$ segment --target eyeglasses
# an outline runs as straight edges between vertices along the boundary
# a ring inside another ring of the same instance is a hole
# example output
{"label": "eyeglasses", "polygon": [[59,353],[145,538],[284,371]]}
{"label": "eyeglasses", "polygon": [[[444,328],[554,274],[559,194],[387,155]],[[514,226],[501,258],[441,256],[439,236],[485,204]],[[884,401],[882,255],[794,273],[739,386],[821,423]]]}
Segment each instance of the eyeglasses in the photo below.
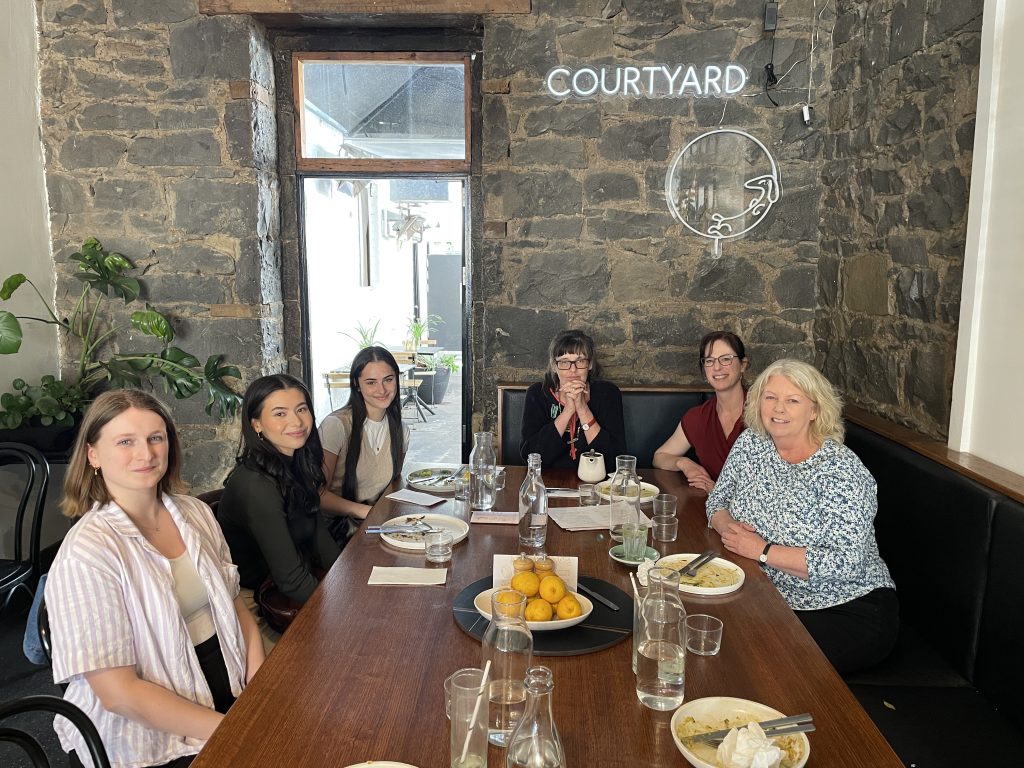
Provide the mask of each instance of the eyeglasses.
{"label": "eyeglasses", "polygon": [[559,359],[554,362],[558,370],[566,371],[574,367],[577,369],[587,369],[589,366],[589,360],[585,357],[578,357],[575,361],[569,360]]}
{"label": "eyeglasses", "polygon": [[740,356],[733,354],[727,354],[716,357],[706,357],[701,359],[702,365],[706,368],[712,368],[716,361],[723,367],[730,367]]}

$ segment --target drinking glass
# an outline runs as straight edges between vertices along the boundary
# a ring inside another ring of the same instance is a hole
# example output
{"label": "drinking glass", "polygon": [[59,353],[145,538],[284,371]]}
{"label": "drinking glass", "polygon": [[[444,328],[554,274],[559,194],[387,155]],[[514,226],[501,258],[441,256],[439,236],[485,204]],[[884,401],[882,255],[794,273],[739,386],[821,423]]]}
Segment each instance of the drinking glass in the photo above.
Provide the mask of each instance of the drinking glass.
{"label": "drinking glass", "polygon": [[449,562],[452,556],[453,542],[453,536],[451,532],[447,531],[430,531],[424,536],[425,546],[425,554],[428,562],[439,563]]}
{"label": "drinking glass", "polygon": [[658,541],[668,542],[676,540],[678,533],[678,520],[675,516],[669,515],[654,515],[652,523],[653,538]]}
{"label": "drinking glass", "polygon": [[627,523],[622,526],[623,547],[623,559],[638,562],[644,560],[647,548],[647,536],[648,526],[643,522]]}
{"label": "drinking glass", "polygon": [[578,490],[580,506],[593,506],[597,504],[598,500],[595,490],[595,485],[591,483],[580,483],[578,486]]}
{"label": "drinking glass", "polygon": [[655,496],[652,501],[652,509],[653,515],[668,515],[675,516],[677,509],[677,496],[666,493],[662,493]]}
{"label": "drinking glass", "polygon": [[488,748],[487,735],[487,698],[483,669],[461,669],[452,676],[450,686],[451,692],[450,765],[454,768],[485,768]]}
{"label": "drinking glass", "polygon": [[474,668],[464,668],[457,671],[445,679],[444,683],[445,703],[445,711],[447,720],[451,720],[452,683],[454,679],[462,673],[479,673],[481,670]]}
{"label": "drinking glass", "polygon": [[718,618],[704,614],[695,614],[687,617],[685,622],[686,630],[686,649],[698,655],[709,656],[719,654],[721,646],[723,630],[723,622]]}

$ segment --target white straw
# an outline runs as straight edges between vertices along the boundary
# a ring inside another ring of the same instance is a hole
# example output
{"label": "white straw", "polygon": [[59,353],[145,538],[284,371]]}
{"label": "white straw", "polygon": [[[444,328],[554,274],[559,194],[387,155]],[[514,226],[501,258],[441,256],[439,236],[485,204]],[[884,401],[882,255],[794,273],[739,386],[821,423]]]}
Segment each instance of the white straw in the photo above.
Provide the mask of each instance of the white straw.
{"label": "white straw", "polygon": [[634,597],[639,597],[638,587],[636,578],[632,570],[629,575],[632,583]]}
{"label": "white straw", "polygon": [[481,680],[481,689],[478,695],[468,728],[460,760],[460,764],[465,762],[467,755],[473,730],[477,719],[488,681],[491,660],[488,660],[485,664]]}

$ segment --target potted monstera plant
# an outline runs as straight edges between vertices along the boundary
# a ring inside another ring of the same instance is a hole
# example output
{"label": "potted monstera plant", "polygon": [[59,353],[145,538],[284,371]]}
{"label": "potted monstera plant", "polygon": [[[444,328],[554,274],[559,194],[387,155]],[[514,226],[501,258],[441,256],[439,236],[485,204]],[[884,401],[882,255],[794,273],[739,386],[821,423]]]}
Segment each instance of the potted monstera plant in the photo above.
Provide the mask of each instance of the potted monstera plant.
{"label": "potted monstera plant", "polygon": [[[225,379],[241,377],[237,367],[223,364],[221,354],[210,355],[204,363],[188,352],[173,344],[176,335],[169,319],[147,303],[122,320],[123,313],[112,311],[109,301],[119,299],[128,307],[139,302],[141,282],[128,274],[134,267],[124,255],[106,250],[96,238],[88,238],[80,250],[68,258],[79,266],[75,276],[83,286],[69,317],[62,317],[23,273],[8,276],[0,287],[0,300],[8,301],[17,290],[34,290],[43,308],[41,315],[20,316],[0,307],[0,356],[18,353],[23,337],[21,322],[39,322],[57,326],[68,339],[69,348],[76,357],[71,370],[63,378],[47,375],[36,385],[18,377],[9,383],[10,390],[0,394],[0,440],[22,440],[40,446],[39,430],[72,429],[94,395],[106,388],[150,386],[160,380],[166,391],[183,400],[204,391],[207,395],[206,413],[219,419],[233,416],[242,400]],[[129,350],[125,332],[133,332],[155,340],[157,349]]]}

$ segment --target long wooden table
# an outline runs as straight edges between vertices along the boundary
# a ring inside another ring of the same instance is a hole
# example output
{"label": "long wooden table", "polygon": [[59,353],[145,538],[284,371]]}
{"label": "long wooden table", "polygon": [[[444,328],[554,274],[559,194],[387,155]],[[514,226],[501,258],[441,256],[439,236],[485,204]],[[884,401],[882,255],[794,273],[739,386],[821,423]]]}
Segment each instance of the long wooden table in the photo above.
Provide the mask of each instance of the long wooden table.
{"label": "long wooden table", "polygon": [[[287,766],[291,768],[345,766],[369,760],[393,760],[427,768],[449,764],[449,728],[444,714],[443,681],[454,669],[480,665],[481,645],[455,625],[452,602],[462,589],[491,571],[493,554],[519,551],[516,525],[473,525],[468,538],[456,546],[445,587],[369,587],[366,582],[374,565],[425,566],[424,555],[393,549],[374,536],[357,533],[256,677],[240,697],[195,762],[195,768]],[[756,563],[726,554],[746,571],[745,585],[734,594],[717,598],[683,598],[688,612],[710,612],[725,623],[721,654],[709,658],[687,654],[686,699],[722,694],[756,700],[789,714],[810,711],[818,727],[812,735],[809,766],[900,767],[901,762]],[[554,713],[570,766],[687,766],[670,737],[670,714],[645,709],[635,695],[629,639],[610,648],[583,656],[537,658],[555,674]],[[663,554],[721,548],[719,536],[705,525],[703,493],[689,490],[679,473],[643,469],[642,478],[680,497],[680,533],[677,542],[656,544]],[[548,553],[580,557],[580,574],[601,578],[631,593],[628,568],[610,559],[607,531],[567,532],[549,522]],[[524,469],[511,466],[495,510],[515,510]],[[368,516],[369,524],[425,510],[381,499]],[[575,486],[576,478],[566,471],[545,471],[545,481],[552,486]],[[449,499],[428,511],[470,517]],[[504,750],[490,747],[489,766],[504,765]],[[554,506],[574,502],[551,499]]]}

